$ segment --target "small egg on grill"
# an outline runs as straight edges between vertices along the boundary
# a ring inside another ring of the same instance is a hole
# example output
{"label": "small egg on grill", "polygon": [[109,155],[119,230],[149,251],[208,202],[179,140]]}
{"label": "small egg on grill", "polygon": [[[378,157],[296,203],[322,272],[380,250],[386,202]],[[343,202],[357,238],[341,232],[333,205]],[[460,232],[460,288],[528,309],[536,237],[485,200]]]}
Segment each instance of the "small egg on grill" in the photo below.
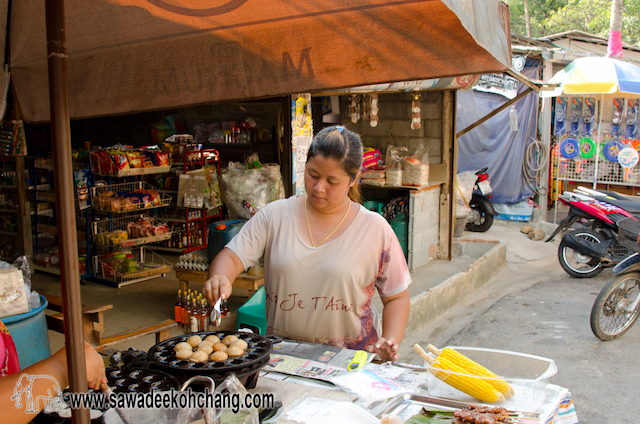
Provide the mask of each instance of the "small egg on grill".
{"label": "small egg on grill", "polygon": [[187,340],[187,343],[193,347],[197,347],[202,341],[201,337],[197,335],[192,335],[194,336],[190,336]]}
{"label": "small egg on grill", "polygon": [[202,345],[204,346],[199,346],[197,350],[198,351],[202,351],[206,353],[208,355],[212,353],[213,351],[213,347],[207,344]]}
{"label": "small egg on grill", "polygon": [[220,337],[218,337],[214,335],[208,335],[204,340],[204,342],[210,344],[208,345],[212,345],[216,343],[220,343],[221,342],[219,338]]}
{"label": "small egg on grill", "polygon": [[238,346],[231,346],[227,349],[227,353],[230,357],[234,357],[241,356],[243,353],[244,355],[244,350],[240,347]]}
{"label": "small egg on grill", "polygon": [[228,346],[229,346],[233,341],[238,340],[238,337],[234,335],[228,335],[223,338],[222,343],[223,343]]}
{"label": "small egg on grill", "polygon": [[194,352],[190,349],[182,349],[178,351],[177,350],[176,357],[179,359],[188,359],[193,353]]}
{"label": "small egg on grill", "polygon": [[190,356],[189,360],[193,362],[207,362],[209,355],[203,351],[196,351]]}
{"label": "small egg on grill", "polygon": [[215,351],[217,352],[213,352],[210,357],[210,360],[215,361],[225,361],[227,358],[228,360],[228,356],[225,352],[221,351]]}
{"label": "small egg on grill", "polygon": [[185,342],[181,342],[177,344],[176,345],[174,348],[175,351],[178,351],[184,349],[192,349],[192,348],[191,344]]}
{"label": "small egg on grill", "polygon": [[236,346],[240,347],[241,349],[246,350],[248,346],[248,344],[245,340],[239,339],[236,340],[231,342],[229,346],[229,347]]}
{"label": "small egg on grill", "polygon": [[225,344],[221,343],[217,343],[212,346],[213,351],[220,351],[224,352],[227,350],[227,346]]}

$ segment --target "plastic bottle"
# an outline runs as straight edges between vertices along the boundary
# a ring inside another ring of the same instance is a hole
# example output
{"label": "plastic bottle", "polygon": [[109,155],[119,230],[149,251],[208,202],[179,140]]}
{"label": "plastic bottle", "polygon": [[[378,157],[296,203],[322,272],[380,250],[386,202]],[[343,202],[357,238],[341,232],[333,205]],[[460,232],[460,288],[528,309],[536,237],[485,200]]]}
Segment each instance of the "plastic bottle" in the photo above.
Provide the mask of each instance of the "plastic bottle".
{"label": "plastic bottle", "polygon": [[517,110],[515,109],[515,105],[512,105],[511,109],[509,112],[510,126],[511,130],[515,132],[516,131],[518,130],[518,119]]}

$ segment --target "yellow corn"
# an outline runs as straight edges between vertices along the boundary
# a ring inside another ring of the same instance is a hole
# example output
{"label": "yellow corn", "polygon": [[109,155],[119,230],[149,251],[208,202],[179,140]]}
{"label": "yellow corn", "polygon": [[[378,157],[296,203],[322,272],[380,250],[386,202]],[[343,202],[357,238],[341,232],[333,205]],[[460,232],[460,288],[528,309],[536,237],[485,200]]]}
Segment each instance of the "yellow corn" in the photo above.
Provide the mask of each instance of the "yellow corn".
{"label": "yellow corn", "polygon": [[430,370],[434,376],[453,387],[466,393],[484,402],[501,402],[505,400],[505,397],[493,387],[482,379],[460,374],[469,374],[466,370],[453,363],[445,358],[439,357],[435,359],[428,355],[417,343],[414,348],[426,362],[438,369],[452,371],[452,373],[436,370]]}
{"label": "yellow corn", "polygon": [[468,374],[470,374],[482,377],[491,377],[484,380],[507,398],[514,396],[514,389],[504,380],[491,371],[467,357],[461,354],[455,350],[450,348],[446,348],[439,350],[432,345],[430,345],[426,348],[440,358],[444,358],[456,365],[466,370]]}

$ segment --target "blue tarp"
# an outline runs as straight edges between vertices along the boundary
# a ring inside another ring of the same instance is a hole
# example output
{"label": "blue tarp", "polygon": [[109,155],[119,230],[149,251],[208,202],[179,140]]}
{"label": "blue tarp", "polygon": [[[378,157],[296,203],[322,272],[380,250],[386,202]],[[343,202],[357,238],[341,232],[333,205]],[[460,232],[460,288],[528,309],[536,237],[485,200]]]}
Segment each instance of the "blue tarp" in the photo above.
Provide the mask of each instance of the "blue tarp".
{"label": "blue tarp", "polygon": [[[508,204],[519,202],[532,196],[534,191],[526,184],[522,171],[526,146],[530,144],[537,133],[538,107],[538,93],[532,92],[515,103],[518,116],[518,132],[511,131],[509,117],[510,106],[458,139],[458,172],[478,170],[487,167],[493,193],[492,202]],[[501,95],[473,90],[458,90],[457,95],[457,131],[462,130],[510,100]],[[538,68],[525,67],[521,73],[530,78],[538,79]],[[518,93],[522,93],[528,86],[519,82]]]}

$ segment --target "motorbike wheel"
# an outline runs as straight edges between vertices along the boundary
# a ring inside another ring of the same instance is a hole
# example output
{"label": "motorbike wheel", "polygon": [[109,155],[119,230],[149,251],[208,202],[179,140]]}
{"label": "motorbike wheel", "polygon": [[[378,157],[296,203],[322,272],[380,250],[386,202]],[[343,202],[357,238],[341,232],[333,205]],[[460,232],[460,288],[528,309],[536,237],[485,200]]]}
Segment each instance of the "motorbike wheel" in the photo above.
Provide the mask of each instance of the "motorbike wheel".
{"label": "motorbike wheel", "polygon": [[[578,252],[567,246],[564,242],[560,242],[558,250],[558,259],[563,269],[570,275],[577,278],[590,278],[595,276],[602,272],[603,268],[602,263],[588,256]],[[574,231],[574,235],[592,242],[603,243],[603,235],[593,230],[585,229]]]}
{"label": "motorbike wheel", "polygon": [[468,223],[466,225],[466,230],[474,232],[484,232],[488,230],[492,225],[494,218],[489,210],[485,209],[484,205],[476,203],[472,201],[469,204],[471,210],[471,214],[470,214]]}
{"label": "motorbike wheel", "polygon": [[596,337],[604,341],[612,340],[618,338],[631,328],[637,319],[640,313],[640,302],[631,312],[627,309],[640,294],[640,272],[633,272],[619,275],[608,281],[599,294],[592,308],[590,322],[592,331]]}

